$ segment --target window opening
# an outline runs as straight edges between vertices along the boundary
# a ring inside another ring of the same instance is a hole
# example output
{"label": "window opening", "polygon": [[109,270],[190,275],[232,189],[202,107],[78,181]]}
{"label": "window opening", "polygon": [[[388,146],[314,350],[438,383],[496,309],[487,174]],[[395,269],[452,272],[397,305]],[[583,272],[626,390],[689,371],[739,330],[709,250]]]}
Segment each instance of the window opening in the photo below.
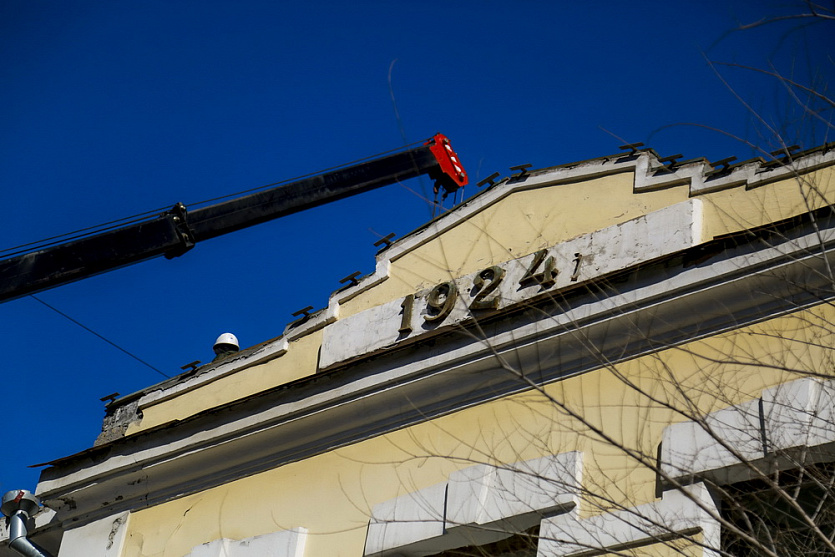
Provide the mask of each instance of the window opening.
{"label": "window opening", "polygon": [[[726,527],[722,528],[721,543],[723,552],[736,557],[758,557],[770,551],[779,555],[800,555],[807,557],[832,556],[833,552],[827,542],[835,539],[835,466],[830,463],[775,473],[773,477],[776,487],[761,479],[742,482],[724,488],[721,509],[722,517],[754,540],[747,540]],[[798,510],[786,497],[796,502]]]}
{"label": "window opening", "polygon": [[427,557],[536,557],[539,531],[539,524],[532,528],[493,543],[456,548],[432,555]]}

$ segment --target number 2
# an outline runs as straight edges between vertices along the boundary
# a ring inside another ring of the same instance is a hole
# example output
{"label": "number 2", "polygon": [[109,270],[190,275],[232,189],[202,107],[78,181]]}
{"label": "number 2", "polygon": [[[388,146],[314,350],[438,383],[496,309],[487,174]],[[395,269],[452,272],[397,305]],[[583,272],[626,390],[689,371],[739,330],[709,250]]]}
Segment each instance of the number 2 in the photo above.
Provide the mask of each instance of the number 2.
{"label": "number 2", "polygon": [[498,266],[491,266],[478,273],[473,280],[473,285],[477,292],[469,307],[472,310],[498,309],[500,298],[498,295],[490,300],[485,300],[485,298],[496,290],[505,276],[506,271]]}

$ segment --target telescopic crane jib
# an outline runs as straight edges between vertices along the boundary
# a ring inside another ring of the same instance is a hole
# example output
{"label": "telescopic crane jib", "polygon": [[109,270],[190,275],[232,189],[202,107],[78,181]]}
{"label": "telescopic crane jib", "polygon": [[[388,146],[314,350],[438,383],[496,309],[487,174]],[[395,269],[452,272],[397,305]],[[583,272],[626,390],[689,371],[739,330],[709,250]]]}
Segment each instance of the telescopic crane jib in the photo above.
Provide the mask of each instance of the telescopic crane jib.
{"label": "telescopic crane jib", "polygon": [[447,138],[441,134],[436,134],[422,145],[219,203],[189,211],[181,202],[164,213],[139,222],[93,234],[19,255],[0,261],[0,302],[20,297],[162,255],[171,258],[184,254],[198,242],[424,174],[434,179],[436,194],[443,187],[445,196],[468,183],[468,177]]}

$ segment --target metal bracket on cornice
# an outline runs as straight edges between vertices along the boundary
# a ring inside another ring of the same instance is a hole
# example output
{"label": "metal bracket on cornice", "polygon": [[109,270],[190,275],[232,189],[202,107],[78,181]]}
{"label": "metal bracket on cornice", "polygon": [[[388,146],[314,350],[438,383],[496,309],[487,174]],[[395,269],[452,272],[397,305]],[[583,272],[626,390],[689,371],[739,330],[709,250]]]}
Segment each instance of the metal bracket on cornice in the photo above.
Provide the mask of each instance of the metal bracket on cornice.
{"label": "metal bracket on cornice", "polygon": [[372,243],[376,247],[384,246],[379,249],[382,251],[389,248],[392,244],[392,239],[397,235],[394,233],[390,233],[383,237],[376,242]]}
{"label": "metal bracket on cornice", "polygon": [[290,314],[294,317],[298,317],[303,316],[303,319],[306,319],[310,317],[310,313],[313,309],[313,306],[308,306],[304,308]]}
{"label": "metal bracket on cornice", "polygon": [[344,288],[355,286],[359,283],[357,279],[361,273],[360,271],[357,271],[339,280],[339,284],[345,284]]}
{"label": "metal bracket on cornice", "polygon": [[304,308],[292,313],[291,315],[298,318],[290,323],[287,328],[292,328],[300,325],[308,321],[311,316],[310,312],[314,310],[313,306],[308,306]]}
{"label": "metal bracket on cornice", "polygon": [[500,176],[500,172],[495,172],[483,180],[482,180],[477,183],[477,187],[481,187],[487,183],[492,188],[495,184],[494,180]]}
{"label": "metal bracket on cornice", "polygon": [[615,161],[616,164],[628,163],[637,159],[639,155],[639,150],[644,147],[643,143],[637,142],[639,143],[632,143],[619,146],[619,149],[630,152],[620,155]]}
{"label": "metal bracket on cornice", "polygon": [[[782,165],[788,164],[792,162],[794,153],[795,153],[801,149],[799,145],[793,145],[770,152],[770,156],[775,157],[774,163]],[[783,157],[782,160],[776,158],[778,157]]]}
{"label": "metal bracket on cornice", "polygon": [[113,403],[112,402],[121,395],[118,391],[108,395],[101,398],[100,397],[100,401],[104,402],[107,404]]}
{"label": "metal bracket on cornice", "polygon": [[664,170],[662,171],[673,172],[677,165],[677,160],[683,158],[683,154],[676,154],[676,155],[660,158],[657,160],[664,165],[663,167],[658,169],[659,171]]}
{"label": "metal bracket on cornice", "polygon": [[200,360],[196,360],[194,361],[189,363],[182,366],[181,367],[180,369],[186,371],[192,371],[196,370],[199,366],[201,362]]}
{"label": "metal bracket on cornice", "polygon": [[626,144],[619,146],[619,150],[630,150],[630,153],[628,153],[628,156],[633,156],[637,154],[639,149],[645,145],[639,141],[638,143],[634,143]]}
{"label": "metal bracket on cornice", "polygon": [[512,166],[510,168],[511,171],[515,171],[518,173],[511,176],[511,179],[519,180],[527,176],[528,172],[528,169],[532,167],[532,164],[524,164],[520,165]]}
{"label": "metal bracket on cornice", "polygon": [[714,176],[724,174],[729,171],[730,167],[731,167],[730,163],[738,159],[736,158],[738,157],[732,156],[714,162],[708,163],[715,169],[707,174],[709,176]]}

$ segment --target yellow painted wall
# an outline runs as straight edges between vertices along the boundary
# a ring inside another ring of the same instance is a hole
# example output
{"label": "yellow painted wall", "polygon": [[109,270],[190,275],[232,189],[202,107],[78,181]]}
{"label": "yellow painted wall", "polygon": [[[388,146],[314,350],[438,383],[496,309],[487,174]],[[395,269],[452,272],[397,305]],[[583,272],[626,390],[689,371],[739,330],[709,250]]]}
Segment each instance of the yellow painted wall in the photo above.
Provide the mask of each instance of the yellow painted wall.
{"label": "yellow painted wall", "polygon": [[316,373],[319,348],[323,331],[319,330],[291,342],[288,351],[284,355],[263,364],[246,368],[164,401],[142,408],[143,416],[142,421],[130,425],[126,435],[130,435],[171,421],[188,417],[204,410],[242,399],[270,388]]}
{"label": "yellow painted wall", "polygon": [[767,224],[811,211],[835,203],[835,168],[829,167],[814,172],[764,185],[747,190],[743,187],[736,187],[700,196],[712,210],[713,216],[708,222],[709,238]]}
{"label": "yellow painted wall", "polygon": [[638,505],[654,500],[655,475],[636,458],[628,456],[621,446],[653,462],[664,426],[688,418],[678,411],[704,413],[757,397],[763,389],[813,373],[832,373],[833,309],[829,304],[792,314],[551,384],[542,391],[530,391],[468,409],[424,423],[134,513],[129,524],[125,557],[180,557],[199,545],[222,537],[240,539],[296,527],[309,529],[306,557],[357,557],[362,555],[370,509],[377,503],[445,481],[451,471],[480,463],[509,463],[578,449],[584,452],[583,486],[588,491],[580,510],[585,517],[614,507]]}

